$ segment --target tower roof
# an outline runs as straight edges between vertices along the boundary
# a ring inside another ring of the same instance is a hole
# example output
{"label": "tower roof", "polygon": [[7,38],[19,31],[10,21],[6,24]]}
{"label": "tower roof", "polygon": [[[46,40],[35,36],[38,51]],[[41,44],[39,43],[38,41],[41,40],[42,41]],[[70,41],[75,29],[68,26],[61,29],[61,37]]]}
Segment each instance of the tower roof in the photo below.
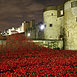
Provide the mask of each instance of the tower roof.
{"label": "tower roof", "polygon": [[46,7],[43,11],[45,12],[46,11],[53,10],[57,10],[57,6],[50,6]]}
{"label": "tower roof", "polygon": [[51,10],[59,10],[64,8],[64,4],[62,4],[58,6],[49,6],[44,9],[43,12]]}

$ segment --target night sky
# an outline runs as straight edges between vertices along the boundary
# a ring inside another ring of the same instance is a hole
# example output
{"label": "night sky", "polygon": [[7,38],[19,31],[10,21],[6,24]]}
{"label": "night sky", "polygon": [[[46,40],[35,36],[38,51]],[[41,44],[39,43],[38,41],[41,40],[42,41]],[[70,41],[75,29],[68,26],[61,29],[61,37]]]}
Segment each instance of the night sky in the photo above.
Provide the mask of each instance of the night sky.
{"label": "night sky", "polygon": [[64,3],[66,0],[0,0],[0,31],[2,31],[9,28],[13,27],[17,27],[21,25],[21,24],[24,20],[27,21],[35,19],[36,24],[37,23],[43,21],[43,15],[42,17],[43,13],[43,9],[48,6],[57,5]]}

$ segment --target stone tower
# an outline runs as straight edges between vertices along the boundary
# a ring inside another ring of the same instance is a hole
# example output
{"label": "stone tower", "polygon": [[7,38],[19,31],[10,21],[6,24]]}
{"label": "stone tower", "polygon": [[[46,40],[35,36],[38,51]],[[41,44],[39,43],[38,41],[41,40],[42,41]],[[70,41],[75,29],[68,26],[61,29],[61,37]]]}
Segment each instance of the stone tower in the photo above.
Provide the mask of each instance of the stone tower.
{"label": "stone tower", "polygon": [[61,34],[62,36],[61,32],[62,34],[63,21],[63,17],[64,13],[63,9],[63,5],[59,6],[51,6],[44,9],[43,17],[44,21],[44,25],[45,23],[46,25],[44,32],[44,35],[45,39],[57,39],[58,40],[60,36]]}
{"label": "stone tower", "polygon": [[59,33],[59,26],[56,24],[58,23],[57,20],[57,7],[55,6],[51,6],[46,8],[45,9],[43,14],[44,16],[43,15],[44,19],[43,17],[44,21],[44,24],[46,24],[46,27],[44,31],[44,35],[45,39],[58,39],[60,31]]}
{"label": "stone tower", "polygon": [[63,5],[57,6],[51,6],[44,9],[43,17],[44,21],[44,24],[46,24],[46,27],[44,31],[44,35],[45,39],[51,39],[56,40],[54,39],[59,40],[61,37],[63,40],[63,45],[65,50],[77,50],[77,0],[67,0]]}
{"label": "stone tower", "polygon": [[64,5],[64,31],[65,35],[64,38],[65,40],[64,39],[65,45],[65,49],[68,50],[77,50],[77,0],[68,0]]}

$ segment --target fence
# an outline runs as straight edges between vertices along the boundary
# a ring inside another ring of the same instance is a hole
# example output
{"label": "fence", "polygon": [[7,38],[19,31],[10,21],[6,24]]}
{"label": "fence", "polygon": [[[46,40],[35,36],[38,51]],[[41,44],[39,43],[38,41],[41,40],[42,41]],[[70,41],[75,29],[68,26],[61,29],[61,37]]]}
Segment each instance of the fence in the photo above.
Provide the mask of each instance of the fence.
{"label": "fence", "polygon": [[63,41],[61,40],[33,40],[33,42],[38,43],[40,43],[38,44],[48,48],[57,49],[63,49]]}
{"label": "fence", "polygon": [[[63,49],[63,41],[61,40],[33,40],[33,42],[38,43],[40,43],[38,44],[48,48],[57,49]],[[6,46],[4,45],[6,45],[6,41],[4,40],[0,40],[0,45]]]}

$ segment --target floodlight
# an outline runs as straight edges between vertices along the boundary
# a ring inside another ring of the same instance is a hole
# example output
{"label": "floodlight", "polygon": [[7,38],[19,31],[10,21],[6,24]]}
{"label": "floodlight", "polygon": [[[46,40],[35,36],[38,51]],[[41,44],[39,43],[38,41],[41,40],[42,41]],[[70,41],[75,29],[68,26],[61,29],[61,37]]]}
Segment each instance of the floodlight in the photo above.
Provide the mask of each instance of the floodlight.
{"label": "floodlight", "polygon": [[30,37],[30,33],[28,33],[27,36]]}
{"label": "floodlight", "polygon": [[43,23],[40,27],[41,30],[44,30],[45,26]]}

